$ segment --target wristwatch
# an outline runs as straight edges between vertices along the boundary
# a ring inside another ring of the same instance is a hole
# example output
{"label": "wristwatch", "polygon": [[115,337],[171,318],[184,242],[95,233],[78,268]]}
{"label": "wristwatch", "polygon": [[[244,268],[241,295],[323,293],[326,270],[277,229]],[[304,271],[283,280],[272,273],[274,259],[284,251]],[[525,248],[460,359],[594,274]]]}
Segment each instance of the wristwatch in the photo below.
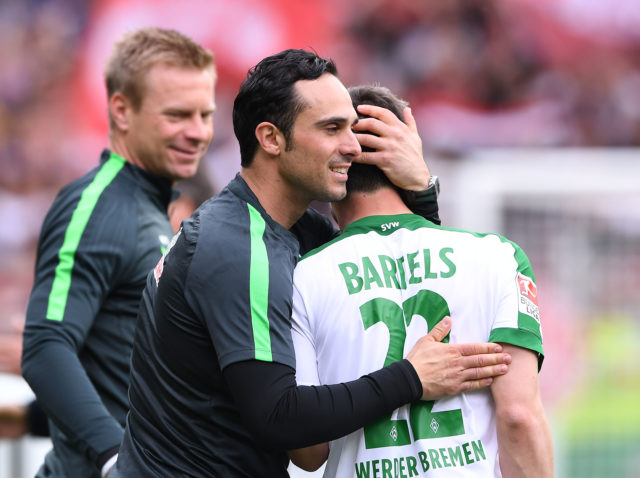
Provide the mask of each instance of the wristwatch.
{"label": "wristwatch", "polygon": [[438,197],[440,190],[440,183],[438,177],[432,175],[429,182],[429,185],[426,189],[418,191],[412,191],[402,190],[401,192],[404,202],[413,212],[438,225],[442,224],[441,223],[438,212]]}
{"label": "wristwatch", "polygon": [[434,175],[432,175],[431,177],[430,175],[430,180],[426,191],[428,191],[431,189],[433,189],[436,195],[436,198],[439,194],[440,190],[440,182],[438,176]]}
{"label": "wristwatch", "polygon": [[427,188],[423,190],[416,191],[412,191],[404,190],[403,195],[405,202],[409,203],[424,202],[424,201],[437,200],[440,190],[440,182],[438,176],[432,175],[430,178],[429,184]]}

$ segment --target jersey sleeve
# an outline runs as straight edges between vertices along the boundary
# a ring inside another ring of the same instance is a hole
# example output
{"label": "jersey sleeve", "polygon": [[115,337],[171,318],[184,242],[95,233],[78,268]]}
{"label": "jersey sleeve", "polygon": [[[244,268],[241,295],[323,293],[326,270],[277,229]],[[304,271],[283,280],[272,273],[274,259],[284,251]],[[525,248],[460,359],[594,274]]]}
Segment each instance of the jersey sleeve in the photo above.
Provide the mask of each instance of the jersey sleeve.
{"label": "jersey sleeve", "polygon": [[81,200],[71,198],[63,192],[55,201],[44,222],[39,241],[34,285],[29,301],[24,332],[22,368],[23,374],[49,418],[84,452],[95,462],[99,454],[118,445],[123,435],[122,428],[106,409],[83,367],[79,355],[103,301],[120,272],[121,264],[131,260],[132,244],[135,232],[117,204],[112,204],[103,197],[97,198],[95,204],[89,206]]}
{"label": "jersey sleeve", "polygon": [[244,209],[238,209],[237,214],[227,220],[220,216],[215,217],[216,222],[202,218],[200,237],[212,238],[207,245],[199,244],[194,253],[185,288],[185,293],[190,306],[206,326],[222,369],[235,362],[249,360],[276,362],[295,368],[295,358],[291,336],[292,271],[296,260],[297,251],[278,245],[283,240],[269,226],[262,217],[252,206],[246,204]]}
{"label": "jersey sleeve", "polygon": [[541,366],[544,357],[537,288],[533,271],[529,260],[525,253],[517,244],[507,241],[502,244],[504,250],[508,251],[507,260],[501,262],[497,269],[499,288],[497,311],[490,336],[489,341],[507,343],[529,349],[537,352],[539,359],[539,366]]}
{"label": "jersey sleeve", "polygon": [[388,413],[402,405],[418,399],[422,393],[422,386],[413,366],[406,360],[399,361],[352,381],[329,385],[315,386],[296,386],[294,369],[284,365],[253,360],[235,363],[226,368],[223,372],[240,414],[259,444],[266,449],[282,450],[299,448],[335,439],[348,434]]}

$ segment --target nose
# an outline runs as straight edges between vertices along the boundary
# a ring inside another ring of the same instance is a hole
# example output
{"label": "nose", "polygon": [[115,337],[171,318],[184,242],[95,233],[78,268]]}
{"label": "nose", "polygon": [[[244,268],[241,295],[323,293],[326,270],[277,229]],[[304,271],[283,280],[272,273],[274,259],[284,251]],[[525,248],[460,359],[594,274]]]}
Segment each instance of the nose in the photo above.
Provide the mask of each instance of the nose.
{"label": "nose", "polygon": [[195,142],[209,142],[213,138],[214,128],[213,117],[211,116],[203,117],[198,114],[193,117],[185,131],[187,138]]}
{"label": "nose", "polygon": [[345,135],[343,143],[341,144],[340,153],[345,156],[358,156],[361,152],[361,147],[354,132],[350,128],[345,131]]}

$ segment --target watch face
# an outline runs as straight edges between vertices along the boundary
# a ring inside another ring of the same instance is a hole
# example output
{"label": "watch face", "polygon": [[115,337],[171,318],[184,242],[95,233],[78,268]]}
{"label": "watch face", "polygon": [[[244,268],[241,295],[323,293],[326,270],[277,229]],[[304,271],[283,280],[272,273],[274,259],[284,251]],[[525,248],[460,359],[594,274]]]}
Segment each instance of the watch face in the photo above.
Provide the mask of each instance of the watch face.
{"label": "watch face", "polygon": [[429,184],[429,188],[435,187],[434,188],[436,189],[436,192],[439,192],[440,184],[438,176],[431,176]]}

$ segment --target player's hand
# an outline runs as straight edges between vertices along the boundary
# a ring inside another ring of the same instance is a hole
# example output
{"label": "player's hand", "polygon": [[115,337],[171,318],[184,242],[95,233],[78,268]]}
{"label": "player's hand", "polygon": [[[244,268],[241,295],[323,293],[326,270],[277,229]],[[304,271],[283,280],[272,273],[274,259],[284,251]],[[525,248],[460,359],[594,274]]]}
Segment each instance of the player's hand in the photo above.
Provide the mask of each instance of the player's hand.
{"label": "player's hand", "polygon": [[[410,109],[405,107],[404,114],[406,124],[399,120],[390,110],[372,105],[358,105],[358,113],[371,117],[360,119],[353,129],[361,145],[376,150],[372,152],[364,152],[355,159],[358,162],[375,165],[382,169],[393,184],[405,190],[423,190],[428,187],[430,179],[430,173],[423,157],[422,142],[417,130],[417,126]],[[368,132],[374,134],[364,134]]]}
{"label": "player's hand", "polygon": [[502,352],[502,348],[499,344],[487,343],[448,344],[441,342],[451,329],[451,317],[445,317],[425,336],[420,339],[406,357],[414,367],[420,378],[423,389],[422,400],[432,400],[486,387],[492,383],[493,377],[505,374],[508,370],[508,365],[511,361],[511,355]]}

